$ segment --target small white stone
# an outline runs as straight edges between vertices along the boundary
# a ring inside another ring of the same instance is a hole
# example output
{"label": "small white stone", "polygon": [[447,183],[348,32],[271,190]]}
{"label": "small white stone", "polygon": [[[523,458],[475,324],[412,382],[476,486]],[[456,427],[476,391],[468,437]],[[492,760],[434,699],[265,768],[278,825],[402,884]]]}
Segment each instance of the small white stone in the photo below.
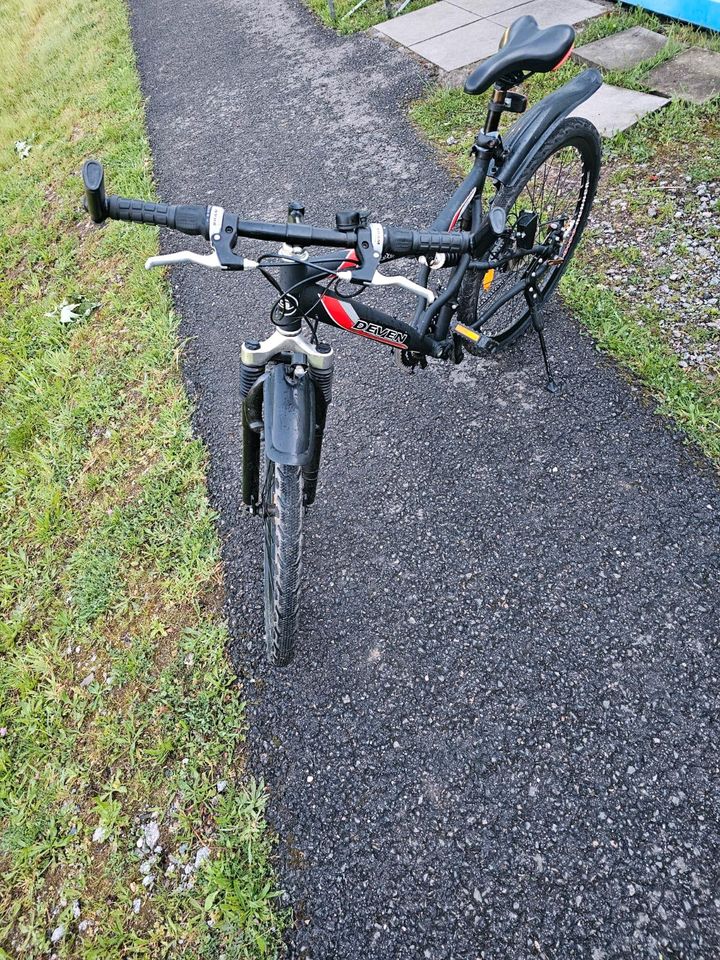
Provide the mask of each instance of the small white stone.
{"label": "small white stone", "polygon": [[196,854],[195,861],[195,869],[197,869],[206,861],[210,858],[211,851],[208,847],[204,846],[199,849]]}
{"label": "small white stone", "polygon": [[51,943],[57,943],[65,936],[66,930],[65,925],[58,925],[53,931],[51,935]]}
{"label": "small white stone", "polygon": [[153,821],[147,823],[143,829],[143,839],[146,845],[149,849],[153,849],[158,843],[160,834],[159,831],[159,826],[157,822]]}

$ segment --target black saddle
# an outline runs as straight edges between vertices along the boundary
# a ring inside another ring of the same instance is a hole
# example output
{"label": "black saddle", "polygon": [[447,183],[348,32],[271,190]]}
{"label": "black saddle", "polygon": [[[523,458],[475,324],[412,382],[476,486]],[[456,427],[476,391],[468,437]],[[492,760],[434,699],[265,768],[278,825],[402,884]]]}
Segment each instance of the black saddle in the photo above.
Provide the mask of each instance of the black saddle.
{"label": "black saddle", "polygon": [[498,52],[486,60],[472,72],[465,82],[464,91],[469,94],[481,94],[495,84],[507,89],[520,83],[532,73],[549,72],[561,65],[569,56],[575,40],[575,31],[569,25],[561,25],[540,29],[534,17],[527,15],[519,18],[505,31]]}

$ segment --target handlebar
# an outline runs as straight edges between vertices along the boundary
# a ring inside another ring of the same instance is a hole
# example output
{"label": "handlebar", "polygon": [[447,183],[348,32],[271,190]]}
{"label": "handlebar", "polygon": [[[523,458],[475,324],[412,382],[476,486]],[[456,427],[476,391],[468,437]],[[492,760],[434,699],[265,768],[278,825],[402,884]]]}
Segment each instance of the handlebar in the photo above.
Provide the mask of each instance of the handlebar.
{"label": "handlebar", "polygon": [[[82,173],[86,197],[85,204],[92,220],[97,224],[109,219],[166,227],[191,235],[199,235],[209,240],[220,238],[210,236],[212,212],[218,208],[194,204],[174,205],[131,199],[105,193],[103,166],[97,161],[88,159],[83,166]],[[270,223],[258,221],[246,221],[232,216],[231,230],[235,237],[241,236],[261,240],[285,242],[293,246],[323,246],[345,248],[370,247],[365,235],[367,230],[336,230],[312,227],[301,223]],[[453,232],[419,231],[412,229],[383,226],[382,252],[398,257],[458,253],[465,253],[470,249],[471,235],[466,232]],[[227,229],[225,213],[217,229]]]}

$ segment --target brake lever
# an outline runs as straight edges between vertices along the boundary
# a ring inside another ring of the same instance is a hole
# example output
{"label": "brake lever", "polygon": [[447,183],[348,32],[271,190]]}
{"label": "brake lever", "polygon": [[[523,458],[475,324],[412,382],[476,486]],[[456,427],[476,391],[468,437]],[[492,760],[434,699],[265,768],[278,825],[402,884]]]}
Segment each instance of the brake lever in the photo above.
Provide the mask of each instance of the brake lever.
{"label": "brake lever", "polygon": [[[384,286],[399,286],[423,298],[427,301],[428,305],[433,303],[436,298],[435,294],[431,289],[426,288],[402,275],[392,276],[385,275],[376,270],[370,279],[363,282],[369,285]],[[349,282],[353,281],[353,271],[342,271],[337,274],[338,279]]]}
{"label": "brake lever", "polygon": [[434,292],[403,276],[385,276],[378,271],[377,266],[381,259],[384,245],[384,232],[381,223],[373,223],[358,228],[355,252],[358,259],[358,266],[355,270],[337,272],[337,278],[343,281],[363,285],[388,286],[392,285],[401,287],[426,300],[429,305],[436,299]]}
{"label": "brake lever", "polygon": [[234,248],[238,239],[237,228],[237,218],[226,213],[222,207],[211,206],[208,213],[208,237],[213,248],[212,253],[202,255],[189,250],[149,258],[145,263],[146,270],[156,267],[188,262],[211,269],[222,270],[241,270],[245,271],[257,268],[259,263],[235,253]]}
{"label": "brake lever", "polygon": [[259,263],[248,258],[234,257],[233,266],[229,267],[222,263],[216,250],[211,253],[203,255],[192,251],[185,250],[174,253],[156,256],[148,258],[145,264],[146,269],[163,266],[189,262],[211,269],[223,270],[228,269],[240,269],[245,271],[257,268]]}
{"label": "brake lever", "polygon": [[188,250],[178,252],[150,257],[145,261],[145,269],[188,262],[212,269],[223,269],[222,265],[215,250],[211,253],[204,255]]}

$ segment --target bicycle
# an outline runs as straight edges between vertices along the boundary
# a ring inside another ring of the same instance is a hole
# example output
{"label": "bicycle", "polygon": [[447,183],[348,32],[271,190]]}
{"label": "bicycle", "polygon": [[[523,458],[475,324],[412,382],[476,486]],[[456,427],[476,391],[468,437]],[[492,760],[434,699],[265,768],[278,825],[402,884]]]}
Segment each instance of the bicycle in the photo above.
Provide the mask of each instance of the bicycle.
{"label": "bicycle", "polygon": [[[525,112],[528,100],[514,88],[534,73],[553,71],[569,58],[576,34],[565,25],[540,30],[532,16],[521,17],[506,30],[498,51],[467,77],[465,92],[474,96],[493,88],[484,129],[475,137],[473,167],[427,231],[370,222],[366,210],[338,211],[334,230],[305,225],[303,205],[291,201],[286,223],[246,221],[218,206],[170,205],[105,195],[103,165],[91,159],[82,167],[87,209],[96,224],[108,218],[166,227],[210,240],[211,254],[182,251],[149,258],[146,268],[187,262],[219,270],[257,271],[274,286],[277,295],[269,315],[275,331],[264,341],[246,340],[241,349],[240,380],[243,426],[243,503],[246,511],[262,518],[264,530],[264,611],[267,658],[275,665],[286,665],[292,658],[298,633],[304,516],[316,496],[324,430],[332,393],[334,358],[332,347],[317,336],[322,323],[391,347],[409,370],[426,367],[429,358],[460,363],[465,354],[484,355],[510,347],[532,326],[538,336],[550,392],[558,389],[547,354],[541,309],[553,292],[580,239],[594,198],[601,162],[599,134],[589,121],[567,116],[602,84],[598,70],[587,70]],[[394,285],[416,296],[415,314],[406,322],[356,299],[367,287]],[[252,260],[236,251],[239,237],[282,243],[278,251]],[[400,258],[413,258],[418,268],[416,278],[380,273],[380,266]],[[524,115],[501,137],[498,123],[505,112]],[[308,246],[331,248],[329,253],[310,258]]]}

